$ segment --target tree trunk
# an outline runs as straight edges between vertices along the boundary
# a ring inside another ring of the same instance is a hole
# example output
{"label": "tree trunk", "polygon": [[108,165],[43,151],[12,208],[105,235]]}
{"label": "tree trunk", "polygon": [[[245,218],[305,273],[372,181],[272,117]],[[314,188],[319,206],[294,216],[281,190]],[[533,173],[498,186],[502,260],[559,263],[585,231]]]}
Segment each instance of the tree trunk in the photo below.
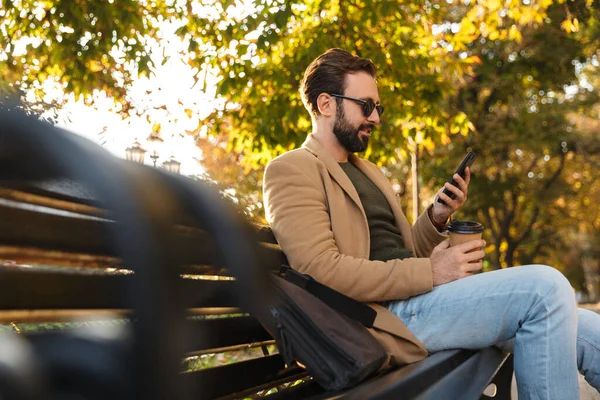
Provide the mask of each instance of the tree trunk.
{"label": "tree trunk", "polygon": [[420,207],[419,206],[419,190],[418,169],[419,151],[419,147],[415,140],[408,140],[411,145],[411,169],[412,191],[413,224],[416,221],[420,213],[419,212]]}
{"label": "tree trunk", "polygon": [[588,302],[598,302],[599,293],[598,292],[600,280],[598,274],[598,263],[593,254],[593,247],[591,241],[590,235],[584,232],[579,232],[579,238],[582,244],[581,249],[581,266],[584,274],[585,286],[588,296]]}
{"label": "tree trunk", "polygon": [[514,266],[514,256],[516,248],[516,245],[509,243],[507,250],[506,249],[504,260],[506,264],[506,267],[509,268]]}

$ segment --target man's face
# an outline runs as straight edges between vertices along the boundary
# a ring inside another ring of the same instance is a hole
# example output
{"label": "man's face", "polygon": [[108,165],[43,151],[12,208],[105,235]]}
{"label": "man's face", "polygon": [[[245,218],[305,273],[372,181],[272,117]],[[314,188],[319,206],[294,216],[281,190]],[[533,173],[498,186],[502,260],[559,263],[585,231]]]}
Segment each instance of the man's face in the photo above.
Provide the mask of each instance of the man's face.
{"label": "man's face", "polygon": [[[365,151],[368,145],[369,139],[373,131],[380,121],[378,112],[375,110],[368,116],[364,115],[361,104],[352,100],[336,98],[336,115],[332,129],[340,144],[350,153],[361,152]],[[371,100],[378,104],[379,98],[375,79],[365,72],[360,71],[354,74],[349,74],[346,78],[346,89],[344,95],[350,97],[366,100]]]}
{"label": "man's face", "polygon": [[338,102],[336,109],[336,116],[333,127],[333,132],[342,146],[350,153],[363,152],[367,149],[370,134],[363,133],[361,136],[361,131],[366,132],[370,132],[374,127],[374,125],[367,123],[360,124],[359,126],[350,122],[346,117],[343,105],[340,99]]}

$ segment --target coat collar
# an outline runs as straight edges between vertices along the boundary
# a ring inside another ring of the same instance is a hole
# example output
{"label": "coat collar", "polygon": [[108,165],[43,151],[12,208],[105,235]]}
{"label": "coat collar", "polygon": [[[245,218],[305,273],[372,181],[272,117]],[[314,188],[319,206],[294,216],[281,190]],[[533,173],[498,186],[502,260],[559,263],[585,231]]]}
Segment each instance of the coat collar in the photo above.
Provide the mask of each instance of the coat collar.
{"label": "coat collar", "polygon": [[[321,161],[322,161],[331,176],[357,205],[364,213],[364,209],[358,193],[353,184],[338,163],[333,157],[319,142],[312,134],[309,134],[302,146]],[[349,154],[349,161],[362,171],[379,189],[388,201],[397,220],[401,219],[400,216],[403,215],[394,192],[391,186],[383,174],[375,173],[366,162],[354,154]]]}
{"label": "coat collar", "polygon": [[331,176],[358,206],[365,213],[357,191],[348,176],[333,157],[319,142],[314,136],[313,134],[309,134],[302,146],[302,147],[306,149],[323,163]]}

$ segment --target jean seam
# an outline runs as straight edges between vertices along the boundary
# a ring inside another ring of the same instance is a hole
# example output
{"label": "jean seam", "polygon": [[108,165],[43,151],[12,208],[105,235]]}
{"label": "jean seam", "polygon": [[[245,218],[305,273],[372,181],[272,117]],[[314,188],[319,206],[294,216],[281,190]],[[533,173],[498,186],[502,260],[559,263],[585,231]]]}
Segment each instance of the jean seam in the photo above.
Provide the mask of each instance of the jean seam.
{"label": "jean seam", "polygon": [[598,348],[593,344],[588,341],[584,338],[577,335],[577,339],[580,340],[588,345],[594,350],[599,353],[600,353],[600,349]]}
{"label": "jean seam", "polygon": [[[597,386],[591,383],[595,382],[600,374],[598,371],[594,371],[593,367],[590,369],[583,369],[583,365],[581,365],[582,369],[580,369],[580,373],[584,374],[585,379],[591,386]],[[586,345],[590,348],[595,351],[596,355],[600,354],[600,350],[594,345],[585,339],[577,335],[577,339],[582,341]],[[578,367],[579,369],[579,364]]]}
{"label": "jean seam", "polygon": [[[548,300],[548,295],[554,292],[558,286],[558,282],[554,282],[554,283],[544,296],[536,291],[535,294],[540,296],[540,304],[544,305],[546,318],[544,318],[545,330],[545,336],[547,339],[549,335],[548,322],[548,318],[547,318],[549,310],[550,309],[547,302]],[[545,363],[546,372],[546,376],[544,376],[544,383],[543,387],[546,392],[546,399],[550,394],[547,389],[549,381],[548,383],[547,375],[550,369],[549,363],[549,357],[546,355],[550,354],[549,342],[550,341],[546,340]],[[529,312],[527,312],[526,319],[528,316]],[[528,310],[530,312],[533,307]]]}
{"label": "jean seam", "polygon": [[545,311],[546,318],[543,319],[545,327],[546,349],[545,354],[544,352],[545,366],[544,384],[542,387],[544,388],[546,396],[544,397],[549,398],[548,383],[548,375],[550,370],[548,352],[550,351],[548,338],[549,334],[548,319],[547,317],[549,308],[547,302],[547,298],[543,296],[542,301]]}

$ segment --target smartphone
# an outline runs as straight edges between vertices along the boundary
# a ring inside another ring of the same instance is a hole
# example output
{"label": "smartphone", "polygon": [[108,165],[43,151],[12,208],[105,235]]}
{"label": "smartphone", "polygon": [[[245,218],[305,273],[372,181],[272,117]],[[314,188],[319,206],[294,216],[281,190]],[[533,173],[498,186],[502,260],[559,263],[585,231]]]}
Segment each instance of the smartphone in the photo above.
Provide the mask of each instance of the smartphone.
{"label": "smartphone", "polygon": [[[462,177],[464,180],[465,176],[465,169],[473,164],[475,157],[475,153],[469,152],[465,157],[458,168],[455,173]],[[448,190],[449,189],[444,188],[443,193],[447,195],[452,199],[455,199],[456,195]],[[449,182],[454,186],[458,187],[457,182],[452,178]],[[446,204],[442,199],[438,197],[438,203]]]}

